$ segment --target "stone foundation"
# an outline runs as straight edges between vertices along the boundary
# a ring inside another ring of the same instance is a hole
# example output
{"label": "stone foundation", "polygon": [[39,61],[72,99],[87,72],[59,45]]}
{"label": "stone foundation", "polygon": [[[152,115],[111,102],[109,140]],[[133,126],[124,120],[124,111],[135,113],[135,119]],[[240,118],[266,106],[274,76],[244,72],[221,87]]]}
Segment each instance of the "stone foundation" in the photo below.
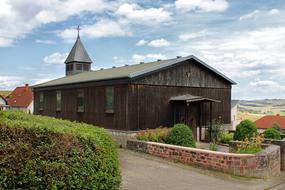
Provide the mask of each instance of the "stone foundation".
{"label": "stone foundation", "polygon": [[265,150],[257,154],[240,154],[219,152],[201,149],[178,146],[166,144],[151,142],[147,142],[131,139],[127,141],[127,148],[133,150],[168,159],[169,160],[178,161],[182,163],[223,172],[240,176],[248,177],[263,178],[267,178],[279,175],[280,171],[280,147],[273,145],[268,146]]}

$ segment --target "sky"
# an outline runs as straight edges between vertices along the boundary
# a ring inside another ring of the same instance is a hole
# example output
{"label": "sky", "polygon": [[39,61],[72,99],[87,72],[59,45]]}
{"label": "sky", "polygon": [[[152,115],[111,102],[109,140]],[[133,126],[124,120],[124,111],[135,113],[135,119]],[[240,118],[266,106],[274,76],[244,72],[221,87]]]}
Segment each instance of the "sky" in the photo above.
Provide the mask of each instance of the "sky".
{"label": "sky", "polygon": [[75,41],[77,34],[77,24],[81,27],[80,36],[93,62],[92,66],[93,70],[138,63],[181,56],[194,55],[238,83],[232,88],[232,99],[241,99],[285,98],[285,0],[169,0],[119,0],[115,1],[99,0],[0,0],[0,90],[9,90],[27,83],[33,85],[61,77],[65,75],[64,61]]}

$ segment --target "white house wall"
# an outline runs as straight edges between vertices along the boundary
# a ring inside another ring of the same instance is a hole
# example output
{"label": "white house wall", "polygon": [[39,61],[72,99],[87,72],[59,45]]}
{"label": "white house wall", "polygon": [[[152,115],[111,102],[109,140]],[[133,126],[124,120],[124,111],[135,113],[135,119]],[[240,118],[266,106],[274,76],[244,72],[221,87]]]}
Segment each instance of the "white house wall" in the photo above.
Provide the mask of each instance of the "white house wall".
{"label": "white house wall", "polygon": [[0,105],[6,105],[6,104],[5,100],[1,97],[0,98]]}

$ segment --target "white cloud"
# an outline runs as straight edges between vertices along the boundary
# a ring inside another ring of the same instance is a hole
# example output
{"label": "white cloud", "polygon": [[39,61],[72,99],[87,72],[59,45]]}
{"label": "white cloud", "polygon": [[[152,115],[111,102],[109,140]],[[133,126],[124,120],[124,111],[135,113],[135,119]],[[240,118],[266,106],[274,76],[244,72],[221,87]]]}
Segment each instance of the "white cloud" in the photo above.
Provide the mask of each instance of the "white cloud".
{"label": "white cloud", "polygon": [[251,19],[256,18],[257,18],[260,12],[259,10],[254,10],[253,12],[243,15],[238,19],[242,21],[243,20]]}
{"label": "white cloud", "polygon": [[285,46],[283,42],[285,41],[285,27],[278,27],[274,28],[263,28],[252,31],[248,31],[229,33],[222,33],[214,37],[210,37],[197,42],[190,43],[192,45],[182,43],[177,46],[172,48],[181,49],[181,52],[190,52],[199,54],[199,57],[207,62],[211,63],[214,67],[224,72],[230,77],[239,78],[261,76],[268,76],[275,72],[275,75],[284,76],[285,66]]}
{"label": "white cloud", "polygon": [[185,33],[178,36],[179,39],[183,41],[187,41],[197,38],[205,36],[210,34],[212,33],[206,30],[202,30],[202,31],[191,33]]}
{"label": "white cloud", "polygon": [[[284,96],[285,90],[285,86],[281,84],[278,82],[270,80],[257,80],[253,82],[251,82],[247,85],[244,86],[243,89],[239,89],[238,91],[244,94],[244,96],[248,98],[251,97],[251,99],[256,98],[254,99],[273,98],[278,98],[276,97],[283,98]],[[250,92],[253,95],[249,96]]]}
{"label": "white cloud", "polygon": [[63,65],[66,58],[67,58],[68,54],[69,53],[62,53],[56,52],[52,54],[44,57],[44,60],[43,58],[44,63],[49,64],[58,64]]}
{"label": "white cloud", "polygon": [[42,40],[38,39],[34,41],[37,43],[44,44],[55,44],[56,42],[52,40]]}
{"label": "white cloud", "polygon": [[139,24],[148,24],[153,25],[155,24],[168,22],[172,19],[171,18],[172,13],[167,11],[162,8],[147,8],[145,9],[140,6],[136,4],[131,4],[125,3],[120,6],[116,12],[117,15],[122,17],[122,19],[125,19],[125,22]]}
{"label": "white cloud", "polygon": [[161,54],[148,54],[144,55],[140,54],[134,54],[132,57],[132,58],[134,61],[135,62],[149,61],[160,60],[158,59],[163,60],[168,58],[165,55]]}
{"label": "white cloud", "polygon": [[15,88],[15,86],[17,86],[21,84],[22,84],[22,79],[21,77],[13,76],[9,76],[1,75],[0,78],[0,90],[10,90]]}
{"label": "white cloud", "polygon": [[263,80],[265,81],[260,80],[260,81],[251,82],[250,81],[249,86],[253,87],[257,90],[261,90],[265,91],[264,90],[272,92],[283,90],[285,89],[285,87],[281,85],[277,82],[268,80]]}
{"label": "white cloud", "polygon": [[143,61],[146,57],[143,55],[138,54],[134,54],[132,57],[132,58],[135,62],[139,62]]}
{"label": "white cloud", "polygon": [[149,42],[145,40],[141,40],[136,43],[136,46],[142,46],[147,45],[151,47],[155,47],[158,48],[162,47],[166,47],[170,46],[170,42],[163,38],[159,38],[161,39],[156,39],[149,41]]}
{"label": "white cloud", "polygon": [[0,37],[0,47],[4,47],[13,46],[14,41],[12,39]]}
{"label": "white cloud", "polygon": [[170,42],[166,40],[163,38],[159,39],[153,40],[148,43],[148,46],[153,47],[158,47],[156,48],[162,47],[166,47],[170,45]]}
{"label": "white cloud", "polygon": [[[80,32],[80,36],[83,36],[89,38],[93,38],[112,37],[118,37],[127,36],[131,35],[131,33],[128,29],[128,27],[124,25],[114,21],[107,19],[103,19],[101,20],[100,20],[96,23],[92,25],[86,25],[82,26]],[[70,28],[59,32],[58,35],[63,38],[67,40],[72,41],[76,38],[77,32],[76,34],[75,28]]]}
{"label": "white cloud", "polygon": [[277,9],[270,9],[272,10],[265,11],[255,10],[247,14],[243,15],[239,18],[240,21],[252,19],[256,19],[262,17],[266,17],[267,15],[272,16],[278,15],[281,12]]}
{"label": "white cloud", "polygon": [[52,80],[55,78],[42,78],[44,79],[39,79],[35,80],[35,82],[31,85],[35,85],[47,82]]}
{"label": "white cloud", "polygon": [[141,39],[143,40],[139,40],[136,44],[136,46],[143,46],[148,43],[146,42],[148,41]]}
{"label": "white cloud", "polygon": [[277,15],[281,12],[277,9],[272,9],[267,13],[270,15]]}
{"label": "white cloud", "polygon": [[103,0],[70,0],[66,1],[58,0],[36,0],[38,1],[30,0],[21,1],[19,0],[0,0],[0,23],[1,27],[0,32],[0,42],[1,46],[9,46],[19,39],[24,38],[27,34],[31,33],[34,29],[46,24],[54,22],[59,22],[67,20],[70,16],[81,16],[89,12],[95,13],[99,13],[103,12],[107,10],[114,9],[114,3],[110,2],[108,4]]}
{"label": "white cloud", "polygon": [[176,0],[175,5],[175,6],[178,10],[185,11],[194,11],[211,12],[222,12],[226,10],[229,6],[227,0]]}

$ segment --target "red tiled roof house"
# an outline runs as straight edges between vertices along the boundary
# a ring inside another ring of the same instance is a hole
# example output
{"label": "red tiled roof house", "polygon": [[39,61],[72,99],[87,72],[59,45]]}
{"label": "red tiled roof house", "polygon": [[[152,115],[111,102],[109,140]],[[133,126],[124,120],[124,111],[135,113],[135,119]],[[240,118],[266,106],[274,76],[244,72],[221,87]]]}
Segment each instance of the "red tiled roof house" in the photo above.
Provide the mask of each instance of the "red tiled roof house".
{"label": "red tiled roof house", "polygon": [[285,116],[275,115],[269,115],[265,116],[255,121],[255,123],[257,127],[260,131],[263,131],[269,128],[272,128],[273,124],[275,123],[279,125],[282,129],[285,129]]}
{"label": "red tiled roof house", "polygon": [[32,89],[28,84],[24,85],[26,86],[18,87],[13,91],[11,93],[8,97],[7,95],[7,100],[9,107],[9,109],[16,110],[20,110],[25,111],[28,113],[33,113],[33,94]]}

